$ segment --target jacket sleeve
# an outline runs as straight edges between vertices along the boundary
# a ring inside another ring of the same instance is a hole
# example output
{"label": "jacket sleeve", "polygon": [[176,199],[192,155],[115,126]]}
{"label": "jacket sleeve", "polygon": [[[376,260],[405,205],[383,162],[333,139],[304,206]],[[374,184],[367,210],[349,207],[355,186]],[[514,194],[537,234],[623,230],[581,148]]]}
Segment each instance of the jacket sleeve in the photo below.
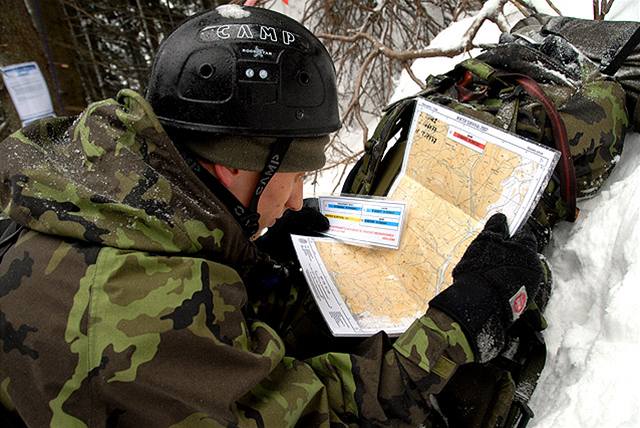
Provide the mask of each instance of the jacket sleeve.
{"label": "jacket sleeve", "polygon": [[472,351],[459,325],[443,313],[430,308],[424,316],[416,320],[408,330],[393,343],[383,332],[365,340],[332,337],[302,276],[293,274],[285,283],[279,283],[277,287],[269,289],[263,285],[249,287],[249,305],[256,318],[268,322],[283,340],[287,356],[294,357],[308,364],[326,392],[331,422],[360,425],[365,422],[378,426],[387,424],[415,426],[425,421],[431,409],[431,394],[439,393],[459,365],[473,361]]}
{"label": "jacket sleeve", "polygon": [[307,360],[317,376],[326,387],[332,418],[340,422],[364,421],[375,426],[417,426],[425,422],[431,411],[430,396],[441,391],[453,374],[458,366],[474,360],[470,347],[459,326],[440,311],[429,309],[425,315],[415,321],[409,329],[390,346],[381,332],[360,345],[355,353],[327,353]]}
{"label": "jacket sleeve", "polygon": [[202,259],[129,254],[115,250],[101,252],[87,299],[95,312],[88,317],[91,352],[96,363],[86,367],[91,374],[88,378],[93,403],[101,401],[105,410],[123,426],[260,426],[271,427],[296,426],[415,426],[425,421],[430,409],[429,395],[438,392],[452,375],[458,365],[472,360],[471,351],[459,327],[443,314],[430,310],[391,345],[381,333],[344,352],[328,352],[301,360],[288,355],[284,342],[273,327],[247,313],[247,294],[243,284],[234,269]]}

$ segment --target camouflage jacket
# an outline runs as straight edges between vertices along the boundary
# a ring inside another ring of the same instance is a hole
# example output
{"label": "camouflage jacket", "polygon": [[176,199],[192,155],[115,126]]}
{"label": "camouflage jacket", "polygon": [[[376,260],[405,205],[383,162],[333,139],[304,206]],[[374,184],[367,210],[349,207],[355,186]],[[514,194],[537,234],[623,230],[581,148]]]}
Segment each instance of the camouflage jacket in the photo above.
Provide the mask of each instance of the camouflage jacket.
{"label": "camouflage jacket", "polygon": [[0,265],[0,403],[18,413],[30,427],[150,427],[417,426],[429,418],[431,394],[440,390],[460,364],[474,360],[460,327],[438,311],[430,310],[392,344],[380,334],[353,346],[313,343],[314,356],[304,352],[315,333],[292,328],[295,310],[264,310],[271,304],[301,308],[296,313],[304,315],[309,292],[282,282],[273,293],[253,293],[247,270],[266,261],[217,199],[195,176],[175,149],[143,97],[124,89],[117,97],[92,104],[77,118],[52,118],[29,126],[0,143],[0,204],[5,214],[26,227]]}

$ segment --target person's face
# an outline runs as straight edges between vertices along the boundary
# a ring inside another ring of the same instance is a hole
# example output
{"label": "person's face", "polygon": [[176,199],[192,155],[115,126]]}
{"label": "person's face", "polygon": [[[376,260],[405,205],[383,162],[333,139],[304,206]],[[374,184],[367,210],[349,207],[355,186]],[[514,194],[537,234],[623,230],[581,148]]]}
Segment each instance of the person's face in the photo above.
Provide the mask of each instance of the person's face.
{"label": "person's face", "polygon": [[[303,199],[303,184],[304,172],[277,172],[273,176],[262,193],[259,200],[257,210],[260,215],[259,222],[259,231],[256,238],[264,228],[271,227],[284,213],[288,209],[295,211],[302,209]],[[217,177],[245,207],[249,206],[256,188],[260,176],[259,172],[243,170],[204,162],[203,166]]]}
{"label": "person's face", "polygon": [[258,203],[259,223],[259,230],[272,226],[284,213],[287,209],[297,211],[302,208],[303,200],[303,183],[304,173],[300,172],[281,172],[274,175],[261,195]]}

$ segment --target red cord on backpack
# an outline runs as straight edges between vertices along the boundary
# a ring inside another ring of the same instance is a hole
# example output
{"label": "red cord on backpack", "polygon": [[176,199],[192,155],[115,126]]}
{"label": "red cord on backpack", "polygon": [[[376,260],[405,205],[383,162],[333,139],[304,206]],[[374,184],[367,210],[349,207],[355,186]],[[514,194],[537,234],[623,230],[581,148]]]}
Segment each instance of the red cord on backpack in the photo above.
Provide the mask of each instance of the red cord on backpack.
{"label": "red cord on backpack", "polygon": [[534,79],[526,75],[517,73],[497,73],[495,77],[502,78],[512,78],[531,96],[537,99],[541,103],[550,119],[555,146],[561,153],[560,163],[561,175],[560,185],[562,197],[566,204],[568,213],[566,220],[573,222],[577,219],[579,211],[576,206],[576,200],[577,192],[575,171],[570,151],[567,132],[563,121],[553,102],[547,96],[543,90]]}

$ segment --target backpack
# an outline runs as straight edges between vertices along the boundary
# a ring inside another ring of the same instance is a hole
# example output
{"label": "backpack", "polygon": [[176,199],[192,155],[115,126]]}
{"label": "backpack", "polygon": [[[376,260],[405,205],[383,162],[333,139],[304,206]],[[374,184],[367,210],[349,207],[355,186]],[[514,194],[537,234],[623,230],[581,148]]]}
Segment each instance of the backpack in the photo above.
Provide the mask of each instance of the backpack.
{"label": "backpack", "polygon": [[[343,194],[383,196],[388,193],[401,168],[417,97],[422,97],[489,124],[559,150],[561,158],[540,200],[526,223],[537,236],[540,251],[549,243],[553,226],[560,221],[574,221],[579,214],[575,201],[595,195],[611,172],[619,158],[626,133],[631,127],[640,127],[640,78],[640,23],[592,21],[537,14],[518,22],[510,32],[502,35],[499,43],[475,58],[462,61],[449,73],[427,77],[426,88],[414,96],[400,100],[386,107],[372,136],[365,145],[365,152],[348,174],[342,189]],[[468,427],[524,427],[533,416],[528,403],[545,363],[546,349],[541,332],[547,326],[543,314],[551,288],[543,290],[509,332],[508,351],[489,363],[462,365],[437,398],[443,418],[433,426]]]}

